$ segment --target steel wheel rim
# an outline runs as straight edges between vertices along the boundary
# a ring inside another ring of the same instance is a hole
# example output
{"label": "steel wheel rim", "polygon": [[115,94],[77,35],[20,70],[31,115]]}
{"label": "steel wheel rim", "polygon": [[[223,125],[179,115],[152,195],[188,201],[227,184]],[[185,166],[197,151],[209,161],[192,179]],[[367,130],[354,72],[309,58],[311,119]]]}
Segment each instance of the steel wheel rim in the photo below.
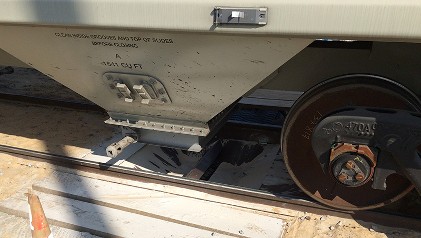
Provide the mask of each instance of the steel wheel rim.
{"label": "steel wheel rim", "polygon": [[[397,200],[405,195],[413,189],[413,185],[405,179],[397,175],[388,178],[388,184],[397,183],[388,187],[387,192],[372,191],[367,187],[372,183],[368,183],[364,188],[348,188],[340,187],[324,174],[313,153],[309,151],[309,146],[298,135],[304,126],[311,125],[312,113],[319,112],[324,116],[330,112],[349,105],[343,102],[352,102],[362,106],[378,106],[411,110],[416,111],[421,111],[421,103],[415,95],[403,86],[386,78],[371,75],[357,74],[337,77],[323,82],[315,86],[302,95],[294,104],[287,116],[282,132],[281,141],[282,152],[287,169],[295,183],[308,195],[317,201],[332,207],[349,210],[358,210],[369,209],[383,206]],[[367,95],[355,95],[355,91],[360,89]],[[334,96],[337,101],[327,101],[328,96]],[[361,202],[353,196],[365,195]],[[341,92],[346,92],[343,98],[337,97]],[[383,99],[397,99],[389,101],[380,101]],[[324,101],[327,106],[321,107]],[[367,195],[367,191],[374,193]],[[299,144],[305,148],[300,149]],[[334,197],[336,192],[339,197]]]}

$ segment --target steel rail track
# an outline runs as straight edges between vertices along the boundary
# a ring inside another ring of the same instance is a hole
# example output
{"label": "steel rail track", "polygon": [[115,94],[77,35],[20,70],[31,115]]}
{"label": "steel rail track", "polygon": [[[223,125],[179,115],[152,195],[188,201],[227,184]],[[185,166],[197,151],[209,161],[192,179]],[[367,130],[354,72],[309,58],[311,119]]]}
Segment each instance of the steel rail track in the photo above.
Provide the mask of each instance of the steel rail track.
{"label": "steel rail track", "polygon": [[212,182],[183,178],[128,168],[115,165],[94,162],[86,160],[34,151],[2,145],[0,145],[0,151],[9,154],[28,160],[34,160],[49,163],[58,166],[115,177],[131,180],[150,183],[163,183],[175,186],[208,193],[210,194],[242,201],[250,202],[308,212],[323,215],[327,215],[360,220],[368,222],[374,222],[380,225],[404,228],[421,231],[421,219],[393,214],[382,213],[377,211],[345,211],[326,207],[316,202],[311,201],[299,198],[289,197],[277,194],[278,195],[258,190],[250,189],[229,185],[220,184]]}

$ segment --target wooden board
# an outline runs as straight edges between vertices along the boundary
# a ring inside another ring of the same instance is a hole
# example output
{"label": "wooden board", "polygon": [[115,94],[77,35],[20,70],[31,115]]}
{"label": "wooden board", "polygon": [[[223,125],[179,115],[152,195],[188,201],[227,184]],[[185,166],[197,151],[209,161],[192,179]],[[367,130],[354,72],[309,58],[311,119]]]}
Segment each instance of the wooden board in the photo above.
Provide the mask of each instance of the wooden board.
{"label": "wooden board", "polygon": [[[104,236],[111,235],[121,237],[163,237],[171,235],[175,237],[280,237],[284,228],[283,220],[269,213],[257,213],[252,209],[235,207],[218,202],[170,193],[157,189],[149,189],[90,178],[69,173],[55,172],[54,175],[41,182],[37,183],[33,186],[39,196],[47,217],[51,223],[67,228],[89,232],[96,235]],[[25,215],[27,211],[27,202],[25,196],[20,193],[0,203],[0,210],[19,215]],[[175,186],[171,190],[178,190]]]}

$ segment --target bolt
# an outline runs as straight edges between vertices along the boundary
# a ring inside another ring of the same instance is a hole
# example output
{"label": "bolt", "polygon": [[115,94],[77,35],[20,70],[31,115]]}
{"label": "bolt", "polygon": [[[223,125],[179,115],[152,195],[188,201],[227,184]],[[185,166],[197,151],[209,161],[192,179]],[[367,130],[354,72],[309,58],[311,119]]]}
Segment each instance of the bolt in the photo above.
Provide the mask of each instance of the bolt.
{"label": "bolt", "polygon": [[342,173],[338,175],[337,178],[339,181],[343,183],[344,182],[348,179],[348,176],[344,173]]}
{"label": "bolt", "polygon": [[387,146],[389,146],[396,142],[397,139],[392,137],[393,138],[388,139],[387,144]]}
{"label": "bolt", "polygon": [[363,173],[358,173],[355,175],[355,179],[360,182],[362,182],[363,181],[365,177]]}
{"label": "bolt", "polygon": [[350,170],[355,168],[355,164],[352,160],[348,160],[350,161],[347,161],[346,165],[345,165],[347,169],[351,169]]}

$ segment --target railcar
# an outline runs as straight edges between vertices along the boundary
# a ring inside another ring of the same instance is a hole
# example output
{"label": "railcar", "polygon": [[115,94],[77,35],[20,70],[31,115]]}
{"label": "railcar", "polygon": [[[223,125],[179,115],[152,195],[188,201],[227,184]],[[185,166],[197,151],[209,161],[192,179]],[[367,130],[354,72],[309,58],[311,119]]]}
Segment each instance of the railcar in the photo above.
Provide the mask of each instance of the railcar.
{"label": "railcar", "polygon": [[292,177],[302,190],[316,200],[329,206],[349,210],[374,208],[387,204],[403,196],[415,187],[421,194],[421,160],[417,152],[421,137],[420,119],[421,65],[421,2],[408,0],[341,1],[337,0],[236,0],[232,1],[140,0],[114,1],[96,0],[17,0],[2,1],[0,9],[0,64],[35,68],[105,109],[111,117],[105,122],[124,128],[125,139],[107,148],[109,155],[114,156],[129,143],[142,142],[200,152],[220,128],[237,100],[257,88],[305,92],[289,110],[280,140],[284,160]]}

